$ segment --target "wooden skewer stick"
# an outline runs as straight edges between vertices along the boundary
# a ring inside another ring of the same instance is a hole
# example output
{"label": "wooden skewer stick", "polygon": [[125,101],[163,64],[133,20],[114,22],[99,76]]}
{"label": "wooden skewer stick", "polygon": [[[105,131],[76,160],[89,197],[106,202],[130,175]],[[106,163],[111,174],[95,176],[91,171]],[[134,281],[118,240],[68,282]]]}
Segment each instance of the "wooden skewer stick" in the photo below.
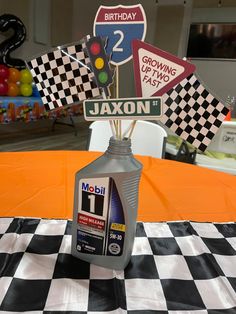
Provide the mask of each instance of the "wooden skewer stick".
{"label": "wooden skewer stick", "polygon": [[[111,120],[109,120],[110,125],[113,137],[116,137],[115,131]],[[102,95],[103,99],[107,99],[109,97],[107,97],[105,92],[103,88],[102,93]]]}
{"label": "wooden skewer stick", "polygon": [[119,139],[119,127],[118,120],[115,121],[116,127],[116,138]]}
{"label": "wooden skewer stick", "polygon": [[132,121],[130,124],[125,130],[123,134],[123,138],[125,138],[127,134],[128,134],[131,129],[132,125]]}
{"label": "wooden skewer stick", "polygon": [[135,120],[132,122],[132,126],[129,134],[128,139],[130,139],[134,130],[134,128],[136,124],[137,120]]}
{"label": "wooden skewer stick", "polygon": [[[118,100],[119,96],[119,68],[117,64],[116,66],[116,97]],[[122,140],[122,127],[121,120],[118,120],[117,123],[118,136],[116,137],[121,140]]]}
{"label": "wooden skewer stick", "polygon": [[112,122],[114,121],[110,120],[109,121],[110,125],[113,137],[115,138],[116,136],[116,132],[114,126]]}
{"label": "wooden skewer stick", "polygon": [[119,139],[122,140],[122,122],[123,121],[119,120]]}

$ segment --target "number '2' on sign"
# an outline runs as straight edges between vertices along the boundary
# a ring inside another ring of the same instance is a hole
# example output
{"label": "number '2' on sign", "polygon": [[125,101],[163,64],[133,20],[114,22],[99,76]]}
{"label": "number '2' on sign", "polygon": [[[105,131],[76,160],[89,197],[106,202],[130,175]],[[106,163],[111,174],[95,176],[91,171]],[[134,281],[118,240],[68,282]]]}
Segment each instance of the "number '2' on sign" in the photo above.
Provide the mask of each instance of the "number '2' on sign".
{"label": "number '2' on sign", "polygon": [[127,62],[132,58],[132,48],[131,44],[134,39],[144,40],[146,33],[146,17],[145,13],[140,3],[136,5],[130,6],[117,5],[119,6],[100,6],[97,12],[94,22],[94,35],[103,37],[108,38],[108,41],[106,49],[107,54],[112,56],[110,62],[114,65],[118,66]]}

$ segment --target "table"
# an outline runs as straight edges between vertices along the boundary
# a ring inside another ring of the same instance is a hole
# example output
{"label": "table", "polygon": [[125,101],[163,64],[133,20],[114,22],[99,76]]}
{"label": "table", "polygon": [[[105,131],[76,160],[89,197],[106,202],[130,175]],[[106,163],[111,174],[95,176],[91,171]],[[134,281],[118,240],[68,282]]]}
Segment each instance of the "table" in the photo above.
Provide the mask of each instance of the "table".
{"label": "table", "polygon": [[57,119],[61,119],[64,117],[71,117],[83,114],[82,113],[82,104],[74,104],[67,108],[59,108],[56,110],[50,111],[46,111],[44,106],[40,97],[32,97],[34,96],[26,97],[20,96],[16,97],[0,96],[0,124],[6,124],[14,122],[23,121],[27,123],[28,122],[34,121],[42,119],[53,119],[54,121]]}
{"label": "table", "polygon": [[[195,161],[198,166],[204,167],[215,170],[236,175],[236,161],[235,157],[236,151],[236,121],[224,121],[208,147],[207,150],[211,155],[217,152],[225,155],[225,157],[220,159],[207,156],[206,154],[197,153]],[[174,157],[177,155],[178,151],[177,146],[173,143],[177,143],[178,139],[177,135],[170,131],[171,130],[166,129],[167,133],[172,137],[168,139],[170,142],[167,141],[166,146],[166,153],[167,153]]]}
{"label": "table", "polygon": [[0,309],[0,313],[17,313],[21,312],[36,313],[124,313],[197,314],[236,313],[236,226],[235,222],[236,208],[235,196],[236,188],[236,177],[231,175],[177,162],[137,156],[144,166],[140,187],[139,214],[133,251],[130,263],[124,271],[116,271],[89,264],[73,257],[70,253],[72,204],[74,172],[100,155],[99,153],[61,151],[53,152],[0,153],[0,217]]}
{"label": "table", "polygon": [[[220,159],[213,158],[202,154],[197,153],[196,156],[195,162],[197,166],[204,167],[215,170],[234,175],[236,175],[236,159],[234,158],[224,157],[226,158]],[[166,143],[166,153],[170,154],[170,155],[175,157],[177,155],[178,151],[175,145],[168,143]]]}
{"label": "table", "polygon": [[[236,177],[231,175],[187,164],[161,159],[156,159],[151,157],[137,156],[143,165],[143,170],[140,184],[138,220],[145,222],[155,221],[190,220],[206,222],[210,221],[222,222],[227,221],[236,221]],[[39,152],[22,152],[0,153],[0,216],[17,216],[71,219],[72,215],[74,186],[74,173],[101,155],[95,152],[77,151],[41,151]]]}

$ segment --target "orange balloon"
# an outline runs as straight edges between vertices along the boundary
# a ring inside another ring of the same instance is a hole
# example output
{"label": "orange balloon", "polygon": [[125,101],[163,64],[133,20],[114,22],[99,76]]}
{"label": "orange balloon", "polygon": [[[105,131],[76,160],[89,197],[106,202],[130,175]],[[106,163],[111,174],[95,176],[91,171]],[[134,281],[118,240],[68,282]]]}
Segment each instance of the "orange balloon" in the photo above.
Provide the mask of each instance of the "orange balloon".
{"label": "orange balloon", "polygon": [[12,82],[10,83],[8,83],[8,90],[7,95],[11,97],[15,97],[19,95],[20,91],[20,90],[17,84]]}
{"label": "orange balloon", "polygon": [[8,80],[9,82],[13,82],[15,83],[19,81],[20,79],[20,77],[21,75],[19,70],[15,68],[9,68],[9,75]]}

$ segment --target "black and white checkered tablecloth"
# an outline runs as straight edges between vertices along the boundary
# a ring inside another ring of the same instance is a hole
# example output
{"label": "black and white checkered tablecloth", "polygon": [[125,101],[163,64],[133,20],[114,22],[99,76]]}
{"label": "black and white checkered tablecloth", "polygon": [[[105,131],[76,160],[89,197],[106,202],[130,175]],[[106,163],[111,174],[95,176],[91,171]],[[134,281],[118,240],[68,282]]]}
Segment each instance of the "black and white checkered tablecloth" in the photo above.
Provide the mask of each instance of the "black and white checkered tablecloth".
{"label": "black and white checkered tablecloth", "polygon": [[119,313],[132,313],[208,314],[231,314],[236,313],[236,223],[217,224],[189,222],[137,223],[137,230],[132,257],[130,263],[124,271],[116,271],[92,265],[75,258],[70,254],[71,240],[71,222],[64,220],[52,220],[21,218],[0,218],[0,313],[17,313],[21,312],[34,313]]}

